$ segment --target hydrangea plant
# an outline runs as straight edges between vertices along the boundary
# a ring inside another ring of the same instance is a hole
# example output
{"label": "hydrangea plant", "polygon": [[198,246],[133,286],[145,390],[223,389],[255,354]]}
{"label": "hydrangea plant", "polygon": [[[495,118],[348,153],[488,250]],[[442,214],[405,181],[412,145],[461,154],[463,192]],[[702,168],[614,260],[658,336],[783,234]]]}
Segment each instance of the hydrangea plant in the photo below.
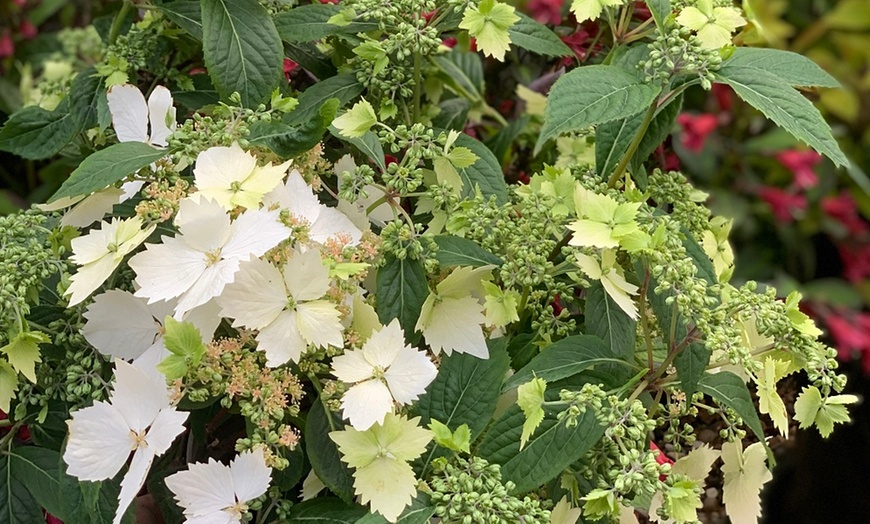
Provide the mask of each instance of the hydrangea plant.
{"label": "hydrangea plant", "polygon": [[[771,478],[770,435],[814,427],[825,437],[849,418],[845,381],[796,294],[785,297],[757,282],[734,282],[729,218],[712,216],[701,193],[679,172],[653,168],[647,158],[671,132],[685,91],[723,84],[798,139],[841,166],[849,163],[820,115],[796,87],[834,87],[837,82],[806,58],[789,52],[732,46],[732,33],[747,22],[731,0],[647,0],[648,18],[634,16],[641,3],[618,0],[573,0],[570,11],[607,29],[609,52],[593,64],[552,70],[549,92],[512,80],[526,109],[509,122],[494,105],[499,60],[528,65],[573,54],[556,32],[497,0],[358,0],[300,5],[268,0],[123,1],[106,26],[82,30],[81,40],[101,30],[90,68],[66,49],[50,60],[70,65],[55,99],[22,108],[0,130],[0,148],[30,159],[68,156],[76,166],[43,206],[1,219],[0,407],[8,416],[0,447],[5,522],[38,522],[44,510],[66,522],[132,522],[143,486],[167,522],[288,522],[517,523],[634,522],[639,514],[661,522],[696,523],[706,477],[721,458],[724,504],[733,523],[755,522],[761,514],[760,491]],[[790,416],[777,383],[798,372],[807,379]],[[698,442],[697,417],[701,411],[720,420],[716,445]],[[507,183],[503,169],[520,157],[532,170],[521,184]],[[23,426],[30,427],[31,441],[16,437]]]}

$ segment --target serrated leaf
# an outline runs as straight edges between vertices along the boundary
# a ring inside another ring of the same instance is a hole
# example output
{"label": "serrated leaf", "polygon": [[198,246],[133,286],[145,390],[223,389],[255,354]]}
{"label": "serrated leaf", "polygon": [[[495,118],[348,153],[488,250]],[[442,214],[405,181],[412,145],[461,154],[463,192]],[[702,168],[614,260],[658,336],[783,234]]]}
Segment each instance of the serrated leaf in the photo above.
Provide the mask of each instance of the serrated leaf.
{"label": "serrated leaf", "polygon": [[297,504],[292,507],[289,513],[290,522],[313,524],[354,524],[369,512],[366,508],[331,497],[320,497]]}
{"label": "serrated leaf", "polygon": [[481,101],[484,83],[482,62],[478,54],[455,49],[446,55],[432,57],[433,63],[444,73],[444,77],[448,84],[471,102]]}
{"label": "serrated leaf", "polygon": [[520,451],[519,446],[525,416],[515,404],[509,408],[505,414],[490,427],[477,449],[477,454],[490,462],[501,464],[502,481],[511,481],[516,484],[515,493],[521,494],[534,489],[558,476],[562,471],[581,458],[603,435],[604,429],[598,422],[592,409],[577,417],[577,425],[570,429],[556,420],[557,408],[546,409],[547,415],[527,445]]}
{"label": "serrated leaf", "polygon": [[656,24],[659,28],[664,29],[665,27],[665,21],[671,13],[671,7],[670,0],[645,0],[645,1]]}
{"label": "serrated leaf", "polygon": [[491,151],[484,144],[462,133],[455,142],[456,146],[467,148],[478,157],[477,161],[468,167],[456,169],[463,183],[461,196],[472,199],[478,189],[485,198],[495,195],[497,204],[505,204],[508,199],[508,190],[500,164]]}
{"label": "serrated leaf", "polygon": [[164,3],[157,6],[171,21],[186,31],[194,38],[200,41],[203,39],[201,6],[199,0],[175,0],[175,1]]}
{"label": "serrated leaf", "polygon": [[697,390],[701,392],[736,412],[743,420],[744,424],[763,442],[765,438],[763,429],[749,391],[743,379],[728,371],[721,371],[714,374],[706,374],[698,382]]}
{"label": "serrated leaf", "polygon": [[365,154],[368,158],[374,162],[381,172],[386,172],[386,166],[383,148],[377,136],[374,132],[370,131],[366,133],[361,137],[357,138],[349,138],[342,136],[334,126],[330,126],[329,130],[332,135],[355,146],[359,150]]}
{"label": "serrated leaf", "polygon": [[76,76],[70,87],[70,112],[80,130],[90,129],[98,125],[98,108],[101,102],[107,106],[106,89],[102,77],[97,75],[94,67],[90,67]]}
{"label": "serrated leaf", "polygon": [[777,75],[758,68],[729,65],[725,64],[716,74],[717,80],[732,87],[739,97],[757,109],[776,124],[833,161],[836,165],[847,166],[849,162],[834,138],[829,127],[813,104]]}
{"label": "serrated leaf", "polygon": [[65,104],[54,111],[48,111],[37,106],[29,106],[11,115],[0,131],[0,149],[17,155],[23,158],[32,160],[48,158],[56,154],[71,141],[78,130],[76,119],[67,111],[62,109]]}
{"label": "serrated leaf", "polygon": [[302,124],[318,114],[324,103],[331,98],[338,98],[340,109],[363,92],[364,86],[358,82],[354,74],[341,74],[319,82],[306,89],[298,98],[299,103],[295,110],[289,114],[284,123],[291,125]]}
{"label": "serrated leaf", "polygon": [[621,68],[615,66],[594,65],[576,69],[564,75],[556,81],[549,93],[544,125],[534,150],[538,152],[547,141],[564,133],[579,130],[592,125],[605,123],[637,114],[647,108],[653,103],[660,91],[660,87],[644,83],[635,75]]}
{"label": "serrated leaf", "polygon": [[[344,428],[344,424],[336,414],[326,412],[321,401],[317,399],[313,403],[306,420],[304,431],[304,439],[307,456],[316,475],[329,489],[343,500],[349,503],[353,500],[354,492],[353,485],[354,479],[352,473],[341,459],[338,448],[328,435],[334,426],[335,430],[340,430]],[[331,426],[327,417],[331,417],[333,422]]]}
{"label": "serrated leaf", "polygon": [[267,101],[283,77],[283,49],[280,38],[269,13],[257,0],[201,0],[203,31],[203,53],[207,70],[223,99],[227,99],[233,92],[239,92],[243,106],[255,108],[259,104]]}
{"label": "serrated leaf", "polygon": [[165,156],[169,150],[156,148],[141,142],[122,142],[98,151],[85,158],[58,190],[48,201],[49,203],[61,198],[85,195],[101,190],[121,180],[127,176]]}
{"label": "serrated leaf", "polygon": [[636,321],[632,320],[607,294],[600,282],[596,281],[591,284],[586,293],[585,323],[587,334],[599,337],[610,350],[610,355],[618,357],[625,361],[629,361],[634,356],[636,336]]}
{"label": "serrated leaf", "polygon": [[406,337],[409,342],[414,343],[419,339],[419,334],[414,331],[424,302],[428,296],[429,290],[425,272],[421,260],[399,259],[387,254],[385,264],[378,270],[376,282],[376,309],[380,322],[385,325],[389,324],[394,318],[398,318]]}
{"label": "serrated leaf", "polygon": [[540,55],[555,57],[572,56],[573,52],[551,29],[517,10],[519,20],[508,30],[512,44]]}
{"label": "serrated leaf", "polygon": [[433,126],[447,130],[454,130],[459,131],[464,130],[470,106],[470,102],[464,98],[458,97],[442,101],[439,105],[440,113],[432,119]]}
{"label": "serrated leaf", "polygon": [[265,146],[283,158],[290,158],[310,150],[320,142],[330,123],[334,119],[339,103],[337,99],[333,98],[325,102],[318,113],[307,121],[297,126],[292,126],[281,121],[275,122],[255,122],[251,127],[247,139],[252,144]]}
{"label": "serrated leaf", "polygon": [[442,266],[464,266],[479,267],[487,265],[492,265],[501,266],[503,263],[501,259],[481,247],[473,241],[463,238],[451,235],[438,235],[433,237],[433,239],[439,247],[435,257]]}
{"label": "serrated leaf", "polygon": [[836,88],[841,87],[839,82],[810,59],[802,55],[786,50],[740,47],[734,50],[730,59],[724,63],[722,67],[729,68],[758,69],[774,75],[783,82],[794,87],[821,87]]}
{"label": "serrated leaf", "polygon": [[34,499],[26,486],[18,476],[15,470],[12,456],[8,454],[0,454],[0,477],[3,481],[0,485],[0,524],[31,524],[39,522],[44,519],[40,506]]}
{"label": "serrated leaf", "polygon": [[334,34],[354,34],[378,29],[377,23],[373,22],[356,21],[344,26],[327,23],[330,18],[341,12],[341,6],[334,4],[318,4],[302,5],[278,14],[275,18],[275,26],[282,40],[289,42],[313,42]]}
{"label": "serrated leaf", "polygon": [[550,383],[575,375],[585,370],[596,367],[616,376],[629,377],[631,367],[629,363],[622,359],[613,355],[610,350],[600,338],[590,335],[575,335],[560,340],[545,348],[526,365],[507,380],[503,387],[505,391],[516,387],[536,377],[542,378]]}

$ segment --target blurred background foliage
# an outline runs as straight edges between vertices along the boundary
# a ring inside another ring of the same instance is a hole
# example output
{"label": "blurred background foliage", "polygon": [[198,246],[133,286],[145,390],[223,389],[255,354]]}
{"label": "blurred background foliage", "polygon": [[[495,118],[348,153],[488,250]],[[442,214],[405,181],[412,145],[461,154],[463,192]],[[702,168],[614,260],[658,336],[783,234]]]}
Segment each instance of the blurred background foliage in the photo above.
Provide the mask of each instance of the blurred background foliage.
{"label": "blurred background foliage", "polygon": [[[734,281],[756,280],[775,285],[783,296],[795,288],[802,291],[812,314],[837,350],[851,381],[848,392],[868,395],[870,370],[870,125],[870,0],[742,0],[750,22],[736,38],[743,44],[788,49],[810,57],[840,81],[844,88],[806,92],[833,127],[834,133],[852,163],[848,169],[835,169],[832,164],[775,127],[723,86],[688,94],[670,140],[655,153],[654,162],[665,168],[683,170],[709,197],[714,212],[734,219],[732,236],[737,262]],[[102,61],[104,50],[98,33],[110,31],[112,2],[95,0],[0,0],[0,124],[15,110],[35,104],[52,111],[74,74]],[[775,482],[768,490],[768,522],[816,523],[869,521],[870,501],[863,489],[870,477],[870,409],[866,403],[856,408],[854,424],[823,442],[815,432],[798,432],[781,458]],[[504,64],[487,62],[488,85],[501,87],[488,94],[490,104],[514,122],[523,120],[519,108],[533,101],[504,88],[522,83],[543,92],[563,67],[573,62],[596,63],[607,50],[594,23],[577,24],[568,12],[570,0],[520,0],[519,7],[541,22],[552,25],[577,56],[561,62],[547,63],[513,53]],[[0,151],[0,214],[7,214],[45,200],[83,158],[74,143],[54,159],[31,162]],[[521,132],[528,121],[502,129],[469,128],[465,131],[486,138],[503,160],[507,179],[520,182],[541,166],[529,155],[528,137]],[[638,1],[637,16],[643,16],[646,7]],[[581,146],[575,157],[590,157]],[[503,137],[515,144],[506,148]]]}

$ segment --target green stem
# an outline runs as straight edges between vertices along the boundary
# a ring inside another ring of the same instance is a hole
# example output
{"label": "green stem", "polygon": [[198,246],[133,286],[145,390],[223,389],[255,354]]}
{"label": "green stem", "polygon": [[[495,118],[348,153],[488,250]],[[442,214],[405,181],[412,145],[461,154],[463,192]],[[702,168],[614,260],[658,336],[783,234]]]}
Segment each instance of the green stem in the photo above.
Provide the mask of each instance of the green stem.
{"label": "green stem", "polygon": [[648,368],[651,372],[654,366],[653,357],[652,335],[649,325],[649,321],[647,313],[647,293],[650,276],[649,269],[645,267],[645,272],[644,281],[641,288],[639,296],[639,315],[641,322],[642,329],[644,334],[646,344],[648,361]]}
{"label": "green stem", "polygon": [[408,123],[411,125],[419,120],[421,108],[421,83],[422,79],[421,70],[421,53],[417,50],[414,54],[414,63],[413,67],[414,75],[413,106],[413,121]]}
{"label": "green stem", "polygon": [[613,188],[625,172],[629,163],[636,152],[646,133],[655,115],[658,108],[658,103],[653,103],[647,111],[639,129],[619,163],[608,180],[608,187]]}
{"label": "green stem", "polygon": [[573,232],[569,230],[556,245],[551,251],[548,256],[547,260],[552,262],[560,255],[563,247],[567,246],[573,236]]}
{"label": "green stem", "polygon": [[121,28],[126,17],[132,7],[132,3],[128,0],[125,0],[112,22],[108,38],[109,45],[114,44],[120,34]]}
{"label": "green stem", "polygon": [[671,352],[674,352],[676,349],[676,330],[678,313],[678,309],[676,297],[672,308],[672,312],[671,321],[669,329],[669,339],[668,347]]}
{"label": "green stem", "polygon": [[8,451],[8,448],[11,448],[11,444],[13,440],[17,434],[19,429],[23,424],[22,422],[16,422],[9,431],[0,441],[0,452]]}

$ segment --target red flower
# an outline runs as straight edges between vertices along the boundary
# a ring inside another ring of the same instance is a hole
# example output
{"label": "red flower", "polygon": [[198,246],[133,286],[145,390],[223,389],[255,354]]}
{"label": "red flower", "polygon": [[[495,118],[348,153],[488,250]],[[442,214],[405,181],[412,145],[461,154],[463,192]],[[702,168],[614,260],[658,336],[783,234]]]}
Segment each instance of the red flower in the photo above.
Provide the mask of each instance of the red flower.
{"label": "red flower", "polygon": [[8,57],[13,55],[15,51],[15,47],[11,36],[8,30],[0,37],[0,58]]}
{"label": "red flower", "polygon": [[720,112],[726,113],[730,112],[733,102],[733,91],[728,85],[722,84],[713,84],[712,88],[712,92],[716,99]]}
{"label": "red flower", "polygon": [[838,352],[838,357],[844,361],[851,361],[856,354],[860,355],[865,373],[870,374],[870,313],[855,313],[850,315],[844,311],[842,315],[833,313],[825,318],[827,326]]}
{"label": "red flower", "polygon": [[652,18],[652,15],[646,1],[642,2],[635,2],[633,18],[642,22]]}
{"label": "red flower", "polygon": [[666,149],[664,144],[658,147],[655,153],[655,157],[659,159],[659,163],[663,170],[668,171],[679,171],[681,168],[681,164],[678,156],[669,148]]}
{"label": "red flower", "polygon": [[64,524],[61,520],[47,512],[44,511],[46,524]]}
{"label": "red flower", "polygon": [[682,113],[677,117],[677,121],[682,130],[681,139],[682,145],[687,149],[696,153],[702,150],[708,137],[718,126],[718,119],[716,115],[703,113],[698,115],[694,115],[687,113]]}
{"label": "red flower", "polygon": [[799,150],[786,150],[777,154],[776,159],[793,174],[795,185],[800,189],[808,189],[814,187],[818,184],[818,177],[814,170],[815,166],[821,161],[821,156],[813,150],[797,151]]}
{"label": "red flower", "polygon": [[534,19],[540,23],[558,25],[561,21],[561,11],[564,0],[530,0],[527,5],[528,10]]}
{"label": "red flower", "polygon": [[[562,41],[574,52],[577,60],[584,62],[590,57],[596,54],[601,48],[601,42],[591,45],[595,37],[598,33],[599,29],[595,22],[584,22],[578,30],[569,35],[561,37]],[[573,64],[573,59],[567,57],[562,60],[562,65],[567,66]]]}
{"label": "red flower", "polygon": [[807,206],[807,201],[805,196],[790,193],[780,189],[772,187],[764,187],[759,190],[759,196],[767,202],[775,216],[780,222],[789,223],[793,221],[797,213],[803,212]]}
{"label": "red flower", "polygon": [[442,40],[442,44],[451,49],[458,43],[457,39],[458,38],[450,36],[452,37],[447,37]]}
{"label": "red flower", "polygon": [[36,27],[28,20],[24,19],[21,23],[19,27],[19,32],[21,36],[25,39],[31,39],[36,37],[38,32]]}
{"label": "red flower", "polygon": [[285,77],[289,83],[291,75],[299,66],[298,63],[288,58],[284,58],[283,63],[283,70]]}
{"label": "red flower", "polygon": [[825,197],[821,202],[821,208],[826,214],[843,225],[851,235],[858,235],[868,232],[868,224],[859,215],[856,203],[849,193],[841,193],[841,195]]}
{"label": "red flower", "polygon": [[843,275],[848,280],[852,282],[859,282],[870,276],[870,244],[861,244],[857,245],[843,244],[838,246],[841,259],[844,265]]}

